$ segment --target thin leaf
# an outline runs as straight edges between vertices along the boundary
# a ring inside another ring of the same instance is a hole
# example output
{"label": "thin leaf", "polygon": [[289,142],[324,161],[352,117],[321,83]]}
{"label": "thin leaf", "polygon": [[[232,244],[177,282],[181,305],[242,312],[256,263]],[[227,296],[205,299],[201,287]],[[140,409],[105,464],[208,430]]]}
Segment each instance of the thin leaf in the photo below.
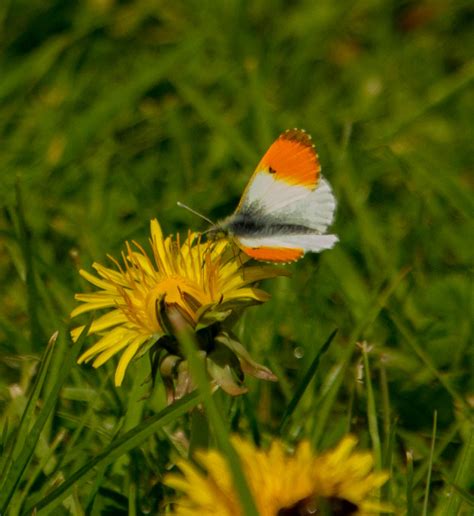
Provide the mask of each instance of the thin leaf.
{"label": "thin leaf", "polygon": [[317,370],[321,357],[328,349],[338,331],[336,328],[329,336],[323,345],[319,350],[297,388],[293,397],[287,406],[281,420],[279,428],[279,433],[281,434],[286,423],[293,413]]}
{"label": "thin leaf", "polygon": [[2,472],[0,476],[0,492],[3,492],[4,486],[10,469],[19,451],[23,446],[30,429],[35,408],[46,377],[57,337],[57,332],[50,339],[42,357],[39,370],[31,392],[28,398],[27,403],[17,430],[11,437],[9,441],[11,444],[8,453],[4,453],[0,462],[0,469]]}
{"label": "thin leaf", "polygon": [[429,495],[431,484],[431,477],[433,462],[434,451],[436,439],[437,423],[437,411],[434,411],[433,424],[432,436],[430,452],[429,461],[429,467],[426,482],[424,500],[423,507],[422,516],[427,516],[428,512],[428,503]]}
{"label": "thin leaf", "polygon": [[472,482],[474,467],[474,425],[471,424],[469,435],[463,447],[461,456],[453,482],[447,481],[448,487],[447,487],[442,501],[437,509],[436,514],[458,514],[463,500],[470,505],[474,511],[474,496],[466,490],[472,486]]}
{"label": "thin leaf", "polygon": [[22,448],[17,457],[13,457],[13,462],[0,495],[0,515],[5,512],[14,493],[19,484],[24,473],[30,462],[42,431],[57,402],[61,388],[69,373],[71,366],[76,362],[79,352],[86,337],[90,324],[84,328],[84,329],[77,341],[73,344],[57,379],[39,414],[35,423],[28,435]]}
{"label": "thin leaf", "polygon": [[77,471],[67,480],[38,503],[27,504],[25,508],[25,512],[29,512],[36,508],[38,514],[49,514],[66,498],[71,495],[73,490],[86,481],[90,476],[94,474],[94,469],[111,463],[119,457],[140,445],[150,436],[164,426],[172,422],[187,412],[199,403],[200,398],[197,392],[194,392],[182,398],[182,399],[167,407],[154,416],[146,420],[142,423],[113,441],[104,451],[92,459],[84,466]]}
{"label": "thin leaf", "polygon": [[423,350],[417,341],[406,326],[402,321],[398,314],[396,314],[392,311],[390,311],[390,317],[403,336],[406,343],[416,354],[433,375],[433,376],[437,378],[456,403],[463,407],[467,414],[471,410],[466,400],[453,387],[445,375],[440,372],[434,364],[433,361],[427,352]]}
{"label": "thin leaf", "polygon": [[376,469],[381,471],[382,465],[382,458],[380,437],[378,428],[377,417],[377,412],[372,382],[368,357],[369,347],[365,341],[361,346],[363,358],[365,373],[367,397],[367,414],[369,431],[371,438],[375,461]]}
{"label": "thin leaf", "polygon": [[335,375],[330,380],[330,387],[319,404],[318,409],[318,417],[315,421],[312,439],[313,446],[317,448],[321,438],[326,428],[335,399],[342,384],[353,353],[355,344],[361,337],[366,329],[372,325],[397,289],[402,281],[409,272],[409,268],[403,268],[398,274],[394,276],[389,284],[379,292],[369,307],[365,311],[363,316],[353,330],[348,340],[348,345],[341,355],[339,361]]}
{"label": "thin leaf", "polygon": [[407,463],[406,486],[406,498],[407,516],[414,516],[413,490],[414,485],[413,482],[413,454],[411,450],[406,453]]}
{"label": "thin leaf", "polygon": [[30,350],[34,350],[37,346],[43,340],[38,317],[38,309],[42,304],[39,297],[36,284],[32,250],[31,239],[27,225],[24,210],[21,190],[19,180],[16,181],[16,194],[17,200],[16,211],[18,219],[19,241],[22,250],[24,263],[26,270],[26,284],[28,315],[29,319],[31,336]]}

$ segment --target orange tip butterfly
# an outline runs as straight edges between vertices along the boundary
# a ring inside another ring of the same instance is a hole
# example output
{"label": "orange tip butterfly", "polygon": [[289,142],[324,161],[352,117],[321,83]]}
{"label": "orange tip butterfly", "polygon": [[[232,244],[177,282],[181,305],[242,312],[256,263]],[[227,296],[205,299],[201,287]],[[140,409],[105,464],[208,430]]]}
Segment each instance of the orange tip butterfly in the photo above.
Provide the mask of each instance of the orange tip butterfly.
{"label": "orange tip butterfly", "polygon": [[311,138],[305,131],[296,128],[285,131],[269,148],[262,158],[247,185],[235,212],[206,232],[212,238],[217,238],[223,234],[229,235],[239,248],[250,257],[261,261],[286,263],[298,260],[307,252],[319,252],[333,247],[338,241],[338,236],[325,233],[333,221],[336,205],[336,201],[329,184],[321,175],[320,163]]}

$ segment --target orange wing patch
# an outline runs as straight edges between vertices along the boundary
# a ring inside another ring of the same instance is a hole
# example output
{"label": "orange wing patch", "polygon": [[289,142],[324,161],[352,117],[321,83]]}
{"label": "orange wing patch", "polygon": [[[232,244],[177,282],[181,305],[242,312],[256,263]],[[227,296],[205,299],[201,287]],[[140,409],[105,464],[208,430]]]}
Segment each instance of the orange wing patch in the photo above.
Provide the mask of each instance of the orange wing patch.
{"label": "orange wing patch", "polygon": [[302,249],[281,248],[275,247],[264,247],[254,248],[241,246],[241,249],[250,257],[261,261],[285,263],[296,261],[304,255],[304,250]]}
{"label": "orange wing patch", "polygon": [[275,175],[275,179],[287,182],[288,184],[302,186],[314,190],[318,182],[321,168],[318,157],[310,136],[303,130],[292,129],[285,132],[272,144],[263,157],[257,167],[257,171],[264,170]]}

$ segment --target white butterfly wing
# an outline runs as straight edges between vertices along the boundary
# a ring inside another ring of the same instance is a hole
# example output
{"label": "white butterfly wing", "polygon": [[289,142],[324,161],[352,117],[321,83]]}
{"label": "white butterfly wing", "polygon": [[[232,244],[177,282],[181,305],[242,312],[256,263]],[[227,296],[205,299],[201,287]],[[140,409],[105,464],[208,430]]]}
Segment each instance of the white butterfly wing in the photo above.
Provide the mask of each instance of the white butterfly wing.
{"label": "white butterfly wing", "polygon": [[322,177],[321,178],[316,189],[308,193],[303,197],[289,203],[276,210],[272,209],[266,213],[268,219],[274,220],[278,223],[283,223],[307,227],[315,230],[320,233],[324,233],[333,222],[336,206],[336,201],[329,183]]}
{"label": "white butterfly wing", "polygon": [[246,189],[243,195],[236,212],[257,212],[272,213],[287,207],[289,204],[294,203],[304,198],[313,191],[303,186],[291,185],[278,179],[266,172],[257,172]]}

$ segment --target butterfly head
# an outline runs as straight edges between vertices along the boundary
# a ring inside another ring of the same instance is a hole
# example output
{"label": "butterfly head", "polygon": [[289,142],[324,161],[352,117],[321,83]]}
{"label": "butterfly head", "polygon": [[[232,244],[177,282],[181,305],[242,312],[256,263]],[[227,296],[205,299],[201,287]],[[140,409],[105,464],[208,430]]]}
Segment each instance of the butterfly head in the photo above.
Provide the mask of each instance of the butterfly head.
{"label": "butterfly head", "polygon": [[208,239],[209,240],[213,241],[218,240],[224,238],[228,235],[228,231],[222,226],[218,223],[219,224],[213,224],[210,228],[206,230],[203,234],[205,234]]}

